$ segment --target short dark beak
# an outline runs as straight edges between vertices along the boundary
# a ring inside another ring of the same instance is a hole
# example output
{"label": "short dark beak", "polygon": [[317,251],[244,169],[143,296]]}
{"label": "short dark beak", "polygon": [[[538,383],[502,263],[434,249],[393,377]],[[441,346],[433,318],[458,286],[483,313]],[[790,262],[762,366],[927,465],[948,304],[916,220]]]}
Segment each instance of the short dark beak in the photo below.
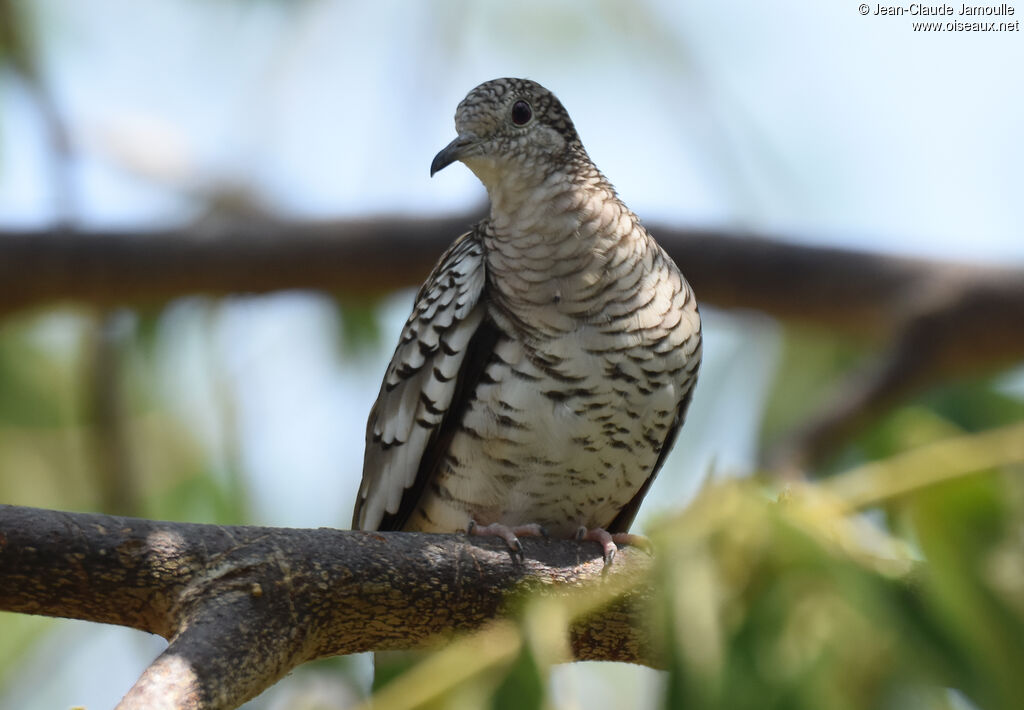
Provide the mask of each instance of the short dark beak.
{"label": "short dark beak", "polygon": [[430,172],[431,178],[436,173],[454,162],[462,158],[466,153],[474,144],[474,139],[469,136],[459,136],[450,143],[435,156],[430,167]]}

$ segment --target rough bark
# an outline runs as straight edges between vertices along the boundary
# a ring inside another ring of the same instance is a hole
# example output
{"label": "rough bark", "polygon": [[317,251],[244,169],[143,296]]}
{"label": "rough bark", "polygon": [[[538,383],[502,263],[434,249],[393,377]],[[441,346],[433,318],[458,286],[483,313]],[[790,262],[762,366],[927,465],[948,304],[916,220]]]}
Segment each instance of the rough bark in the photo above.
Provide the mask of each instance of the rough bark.
{"label": "rough bark", "polygon": [[463,536],[188,524],[0,505],[0,610],[74,618],[126,626],[164,636],[170,643],[123,699],[120,708],[233,708],[259,693],[300,663],[327,656],[375,650],[429,647],[511,611],[524,589],[543,594],[564,594],[580,588],[614,589],[618,592],[601,612],[576,619],[569,633],[575,657],[660,665],[639,619],[651,591],[645,580],[651,559],[643,552],[624,548],[606,575],[597,544],[524,539],[526,562],[514,565],[502,541],[471,540]]}

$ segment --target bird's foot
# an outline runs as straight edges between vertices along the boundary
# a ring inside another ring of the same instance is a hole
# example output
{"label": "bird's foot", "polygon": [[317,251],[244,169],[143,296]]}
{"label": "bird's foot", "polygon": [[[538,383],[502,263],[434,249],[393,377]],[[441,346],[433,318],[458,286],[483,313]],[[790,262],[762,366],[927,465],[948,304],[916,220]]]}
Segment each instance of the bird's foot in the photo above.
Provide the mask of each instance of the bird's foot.
{"label": "bird's foot", "polygon": [[542,537],[547,538],[548,534],[544,527],[538,524],[528,524],[511,527],[498,523],[493,523],[483,526],[477,524],[474,520],[470,520],[466,531],[468,535],[481,536],[492,536],[502,538],[506,543],[514,562],[522,562],[524,558],[523,546],[518,537]]}
{"label": "bird's foot", "polygon": [[650,554],[654,548],[651,542],[646,536],[628,533],[620,533],[612,534],[601,528],[587,528],[583,526],[577,529],[576,537],[577,541],[594,541],[602,546],[603,558],[606,567],[611,565],[618,550],[619,545],[638,547]]}

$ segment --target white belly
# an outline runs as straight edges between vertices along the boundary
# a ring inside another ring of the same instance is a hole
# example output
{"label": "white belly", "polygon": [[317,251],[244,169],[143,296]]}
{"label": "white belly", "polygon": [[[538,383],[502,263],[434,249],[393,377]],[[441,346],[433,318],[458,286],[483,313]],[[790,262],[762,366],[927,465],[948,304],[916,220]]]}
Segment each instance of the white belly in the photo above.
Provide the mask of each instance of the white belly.
{"label": "white belly", "polygon": [[[449,448],[449,455],[410,521],[410,527],[430,531],[463,530],[471,519],[480,524],[498,522],[508,525],[540,523],[554,536],[569,536],[579,527],[607,527],[650,476],[685,391],[678,377],[645,375],[645,370],[663,373],[685,365],[685,353],[673,351],[651,362],[650,349],[641,347],[593,355],[584,346],[595,342],[594,333],[576,332],[545,344],[544,353],[559,353],[548,360],[527,357],[525,347],[511,340],[502,341]],[[634,351],[648,358],[629,357]]]}

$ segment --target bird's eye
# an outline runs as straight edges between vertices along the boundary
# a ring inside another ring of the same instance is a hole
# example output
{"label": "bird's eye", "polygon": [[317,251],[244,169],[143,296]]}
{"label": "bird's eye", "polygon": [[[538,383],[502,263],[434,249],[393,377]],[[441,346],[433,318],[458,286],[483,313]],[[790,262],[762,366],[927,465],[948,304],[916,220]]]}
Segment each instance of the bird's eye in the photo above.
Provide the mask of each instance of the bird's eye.
{"label": "bird's eye", "polygon": [[532,117],[532,110],[529,104],[526,101],[520,100],[513,103],[511,117],[513,123],[519,126],[525,125]]}

